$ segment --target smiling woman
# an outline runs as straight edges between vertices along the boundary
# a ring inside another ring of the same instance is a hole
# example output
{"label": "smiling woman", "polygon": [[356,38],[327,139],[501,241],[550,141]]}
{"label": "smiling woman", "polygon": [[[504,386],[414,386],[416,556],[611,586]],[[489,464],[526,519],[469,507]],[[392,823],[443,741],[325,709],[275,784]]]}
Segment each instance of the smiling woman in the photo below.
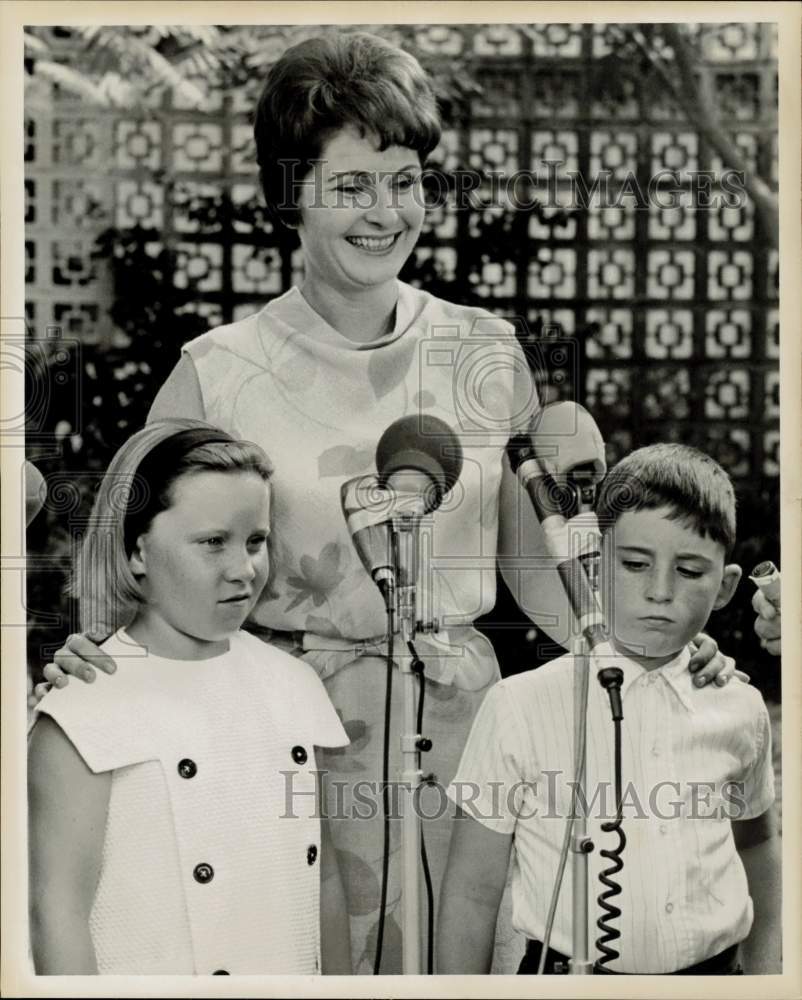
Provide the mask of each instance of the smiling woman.
{"label": "smiling woman", "polygon": [[[382,317],[392,317],[397,296],[395,278],[417,243],[425,213],[420,182],[421,161],[410,161],[410,149],[395,144],[382,151],[380,138],[374,134],[361,135],[354,125],[334,134],[323,146],[320,162],[314,168],[314,180],[304,184],[299,204],[301,219],[298,230],[305,261],[305,277],[301,289],[306,300],[320,315],[347,315],[349,299],[356,293],[371,303],[378,323]],[[388,325],[346,324],[336,326],[355,342],[369,342],[389,332]]]}

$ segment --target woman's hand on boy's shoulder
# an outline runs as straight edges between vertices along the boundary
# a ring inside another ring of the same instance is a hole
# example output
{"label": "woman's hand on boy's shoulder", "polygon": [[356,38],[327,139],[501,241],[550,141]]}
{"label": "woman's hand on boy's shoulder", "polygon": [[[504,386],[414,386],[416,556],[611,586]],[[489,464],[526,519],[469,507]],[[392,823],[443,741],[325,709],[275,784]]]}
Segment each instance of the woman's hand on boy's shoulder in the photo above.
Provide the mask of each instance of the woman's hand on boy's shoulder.
{"label": "woman's hand on boy's shoulder", "polygon": [[749,676],[736,668],[734,659],[720,652],[716,641],[705,633],[701,633],[694,638],[692,645],[692,654],[689,663],[689,669],[694,676],[694,685],[701,687],[713,681],[719,686],[725,686],[733,676],[746,683],[749,683]]}
{"label": "woman's hand on boy's shoulder", "polygon": [[97,645],[87,634],[71,634],[66,640],[64,644],[54,655],[53,661],[45,667],[43,673],[45,680],[34,688],[34,694],[38,702],[51,687],[64,687],[72,675],[90,684],[95,678],[95,670],[99,669],[108,674],[114,673],[116,669],[115,661]]}

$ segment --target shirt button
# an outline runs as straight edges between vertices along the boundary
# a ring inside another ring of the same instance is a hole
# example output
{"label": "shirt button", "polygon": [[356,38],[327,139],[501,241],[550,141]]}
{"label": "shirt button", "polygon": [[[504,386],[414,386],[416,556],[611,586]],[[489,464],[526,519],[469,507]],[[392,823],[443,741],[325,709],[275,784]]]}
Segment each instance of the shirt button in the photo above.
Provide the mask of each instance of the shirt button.
{"label": "shirt button", "polygon": [[673,912],[674,907],[673,903],[669,902],[668,902],[665,907],[665,912],[669,914]]}
{"label": "shirt button", "polygon": [[291,752],[294,762],[301,765],[305,764],[307,762],[308,758],[307,752],[303,746],[298,745],[293,747]]}
{"label": "shirt button", "polygon": [[666,825],[667,824],[662,824],[659,826],[659,830],[660,834],[664,835],[666,834],[668,829]]}
{"label": "shirt button", "polygon": [[205,884],[211,881],[214,876],[214,871],[211,865],[207,863],[200,863],[193,869],[193,875],[196,881],[201,884]]}
{"label": "shirt button", "polygon": [[318,853],[318,849],[316,845],[310,845],[307,850],[307,862],[309,866],[314,865],[317,858]]}
{"label": "shirt button", "polygon": [[197,766],[194,761],[188,758],[181,759],[176,767],[180,776],[185,779],[191,779],[197,774]]}
{"label": "shirt button", "polygon": [[658,746],[653,746],[651,750],[651,754],[655,757],[659,757],[660,755],[660,750]]}

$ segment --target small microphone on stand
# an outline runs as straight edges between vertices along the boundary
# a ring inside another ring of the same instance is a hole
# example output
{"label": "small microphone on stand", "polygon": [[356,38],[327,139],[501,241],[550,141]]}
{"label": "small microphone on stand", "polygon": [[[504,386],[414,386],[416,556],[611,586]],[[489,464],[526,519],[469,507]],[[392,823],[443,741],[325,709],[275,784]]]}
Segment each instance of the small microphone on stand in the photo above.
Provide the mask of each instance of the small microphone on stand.
{"label": "small microphone on stand", "polygon": [[377,474],[354,477],[341,485],[341,505],[351,538],[363,565],[381,592],[387,609],[393,615],[398,612],[405,639],[412,639],[416,626],[415,604],[418,567],[418,531],[422,518],[436,510],[458,480],[462,467],[462,450],[458,438],[447,424],[435,417],[421,414],[399,419],[387,428],[378,442],[376,453]]}
{"label": "small microphone on stand", "polygon": [[437,510],[458,479],[461,473],[463,461],[461,445],[450,427],[438,418],[421,414],[399,419],[387,428],[377,445],[376,460],[379,484],[385,486],[397,497],[392,520],[393,553],[398,599],[398,613],[403,639],[410,642],[417,628],[416,595],[419,557],[419,527],[423,517]]}
{"label": "small microphone on stand", "polygon": [[25,459],[24,467],[25,483],[25,495],[26,527],[30,525],[44,505],[47,495],[47,487],[43,476],[33,463]]}
{"label": "small microphone on stand", "polygon": [[606,649],[604,621],[594,590],[594,573],[582,555],[598,535],[598,526],[590,515],[584,525],[585,538],[580,540],[578,551],[573,543],[570,520],[593,508],[596,487],[606,473],[604,442],[593,418],[582,406],[569,400],[546,405],[536,417],[529,433],[515,437],[508,444],[508,455],[512,469],[529,496],[543,530],[548,551],[554,559],[574,614],[591,651]]}
{"label": "small microphone on stand", "polygon": [[382,594],[386,609],[391,616],[393,629],[395,625],[395,575],[390,526],[392,498],[388,491],[379,485],[377,475],[354,477],[341,485],[341,505],[351,539],[363,565]]}
{"label": "small microphone on stand", "polygon": [[404,973],[420,973],[420,891],[418,865],[422,858],[429,899],[430,921],[434,912],[431,883],[416,803],[423,778],[420,762],[421,751],[431,750],[432,742],[420,734],[423,715],[424,669],[413,642],[417,630],[416,585],[418,570],[418,535],[421,518],[435,511],[458,480],[462,467],[462,448],[453,431],[443,421],[424,414],[398,419],[384,431],[375,452],[378,475],[348,480],[341,488],[341,501],[348,528],[363,565],[384,595],[389,620],[385,725],[382,772],[384,820],[383,869],[374,974],[380,971],[389,859],[389,744],[395,614],[400,621],[400,633],[412,657],[401,657],[403,715],[400,781],[403,793],[401,853],[402,857],[402,964]]}

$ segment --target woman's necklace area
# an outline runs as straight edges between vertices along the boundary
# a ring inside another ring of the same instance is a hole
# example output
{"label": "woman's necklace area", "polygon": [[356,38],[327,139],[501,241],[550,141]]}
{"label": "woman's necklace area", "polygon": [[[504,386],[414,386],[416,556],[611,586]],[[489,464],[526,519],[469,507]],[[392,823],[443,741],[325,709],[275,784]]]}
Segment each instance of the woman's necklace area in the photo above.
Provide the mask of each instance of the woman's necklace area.
{"label": "woman's necklace area", "polygon": [[357,308],[339,308],[321,298],[315,291],[307,286],[301,286],[300,291],[307,303],[328,325],[345,339],[361,346],[370,346],[373,342],[382,340],[389,336],[395,329],[398,306],[397,299],[382,322],[376,327],[376,317],[381,314],[380,309],[369,306]]}

